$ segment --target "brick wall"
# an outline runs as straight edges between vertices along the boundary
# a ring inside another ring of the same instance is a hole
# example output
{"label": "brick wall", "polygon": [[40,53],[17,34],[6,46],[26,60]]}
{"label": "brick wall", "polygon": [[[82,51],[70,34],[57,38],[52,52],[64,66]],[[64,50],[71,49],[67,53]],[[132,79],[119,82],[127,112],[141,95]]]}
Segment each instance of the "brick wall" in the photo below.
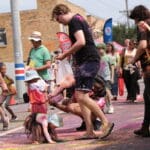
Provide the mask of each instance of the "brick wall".
{"label": "brick wall", "polygon": [[[56,32],[60,31],[60,25],[57,23],[50,20],[51,18],[51,12],[54,6],[59,3],[63,3],[68,5],[74,13],[75,12],[79,13],[82,15],[86,18],[86,13],[84,9],[71,3],[66,0],[37,0],[37,9],[25,11],[21,11],[20,13],[21,25],[21,34],[23,50],[23,59],[26,60],[28,55],[31,44],[28,38],[32,31],[36,30],[41,32],[43,36],[42,35],[43,40],[43,44],[47,46],[50,51],[52,51],[58,48],[58,41],[56,36]],[[2,13],[4,14],[0,14],[0,28],[4,28],[6,29],[7,41],[7,46],[5,47],[0,47],[0,59],[5,62],[14,62],[13,41],[12,27],[11,18],[11,14],[9,13]]]}

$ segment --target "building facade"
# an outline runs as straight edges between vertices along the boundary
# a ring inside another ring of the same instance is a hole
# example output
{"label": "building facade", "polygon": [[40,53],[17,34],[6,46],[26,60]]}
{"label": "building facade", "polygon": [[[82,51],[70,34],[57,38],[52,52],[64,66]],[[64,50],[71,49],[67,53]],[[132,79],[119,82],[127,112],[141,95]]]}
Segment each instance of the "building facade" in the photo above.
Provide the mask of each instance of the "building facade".
{"label": "building facade", "polygon": [[[31,45],[30,40],[29,42],[28,38],[32,32],[33,31],[40,31],[42,34],[43,44],[47,46],[50,51],[57,50],[59,45],[56,33],[60,31],[67,31],[66,27],[64,27],[53,21],[51,21],[51,12],[53,8],[56,4],[62,3],[66,4],[70,7],[73,12],[79,13],[85,17],[89,23],[91,25],[94,20],[94,16],[90,18],[91,17],[87,17],[86,12],[84,9],[79,6],[75,5],[71,3],[66,0],[37,0],[37,9],[22,11],[20,11],[20,15],[21,33],[21,37],[23,52],[23,57],[24,61],[26,61]],[[0,60],[6,62],[14,62],[13,38],[12,28],[11,13],[1,13],[0,16],[0,21],[1,19],[0,26]],[[101,30],[103,26],[104,22],[105,21],[98,18],[95,24],[92,28],[99,28],[99,30]]]}

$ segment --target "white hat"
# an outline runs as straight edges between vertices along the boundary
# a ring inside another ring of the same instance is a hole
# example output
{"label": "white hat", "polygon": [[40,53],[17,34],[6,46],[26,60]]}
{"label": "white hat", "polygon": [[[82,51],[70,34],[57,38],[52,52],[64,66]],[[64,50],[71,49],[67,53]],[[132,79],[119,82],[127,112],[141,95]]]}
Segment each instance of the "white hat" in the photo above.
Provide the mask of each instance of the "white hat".
{"label": "white hat", "polygon": [[41,37],[42,36],[40,32],[38,31],[33,31],[30,37],[28,38],[29,40],[40,41],[42,40]]}
{"label": "white hat", "polygon": [[25,82],[35,79],[41,78],[40,77],[36,71],[34,70],[27,70],[25,73]]}

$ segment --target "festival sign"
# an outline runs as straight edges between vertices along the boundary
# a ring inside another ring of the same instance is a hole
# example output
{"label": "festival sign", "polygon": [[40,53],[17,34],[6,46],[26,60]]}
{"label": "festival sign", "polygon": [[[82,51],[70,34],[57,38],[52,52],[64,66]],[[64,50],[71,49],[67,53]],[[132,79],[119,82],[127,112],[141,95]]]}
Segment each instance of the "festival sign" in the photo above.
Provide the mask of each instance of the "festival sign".
{"label": "festival sign", "polygon": [[66,51],[71,47],[72,43],[69,37],[66,33],[62,32],[57,32],[57,36],[59,40],[60,45],[60,49],[61,48],[63,52]]}

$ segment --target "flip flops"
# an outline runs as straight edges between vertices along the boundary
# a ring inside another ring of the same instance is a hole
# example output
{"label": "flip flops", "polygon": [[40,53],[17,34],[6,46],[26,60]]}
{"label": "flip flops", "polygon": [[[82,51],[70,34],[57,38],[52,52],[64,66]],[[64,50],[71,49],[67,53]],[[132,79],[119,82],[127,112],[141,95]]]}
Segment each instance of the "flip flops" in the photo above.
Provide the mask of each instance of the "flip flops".
{"label": "flip flops", "polygon": [[98,139],[103,139],[110,135],[110,134],[112,131],[114,127],[114,123],[109,123],[108,126],[103,129],[103,134],[101,136],[100,135]]}
{"label": "flip flops", "polygon": [[74,139],[77,140],[83,140],[96,139],[103,139],[110,135],[114,127],[114,123],[108,123],[108,125],[102,129],[103,133],[102,135],[98,136],[94,135],[92,136],[84,135],[81,137]]}
{"label": "flip flops", "polygon": [[84,135],[80,137],[75,139],[76,140],[87,140],[94,139],[98,139],[98,136],[95,135],[93,136]]}

